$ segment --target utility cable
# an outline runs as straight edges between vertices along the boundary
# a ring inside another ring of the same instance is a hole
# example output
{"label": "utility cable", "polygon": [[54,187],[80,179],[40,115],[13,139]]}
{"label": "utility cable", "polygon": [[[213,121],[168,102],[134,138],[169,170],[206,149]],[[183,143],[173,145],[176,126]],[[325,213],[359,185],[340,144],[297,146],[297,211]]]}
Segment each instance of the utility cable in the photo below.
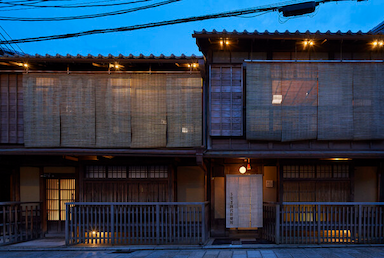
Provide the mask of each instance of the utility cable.
{"label": "utility cable", "polygon": [[30,7],[26,9],[45,8],[80,8],[101,7],[111,7],[125,5],[129,5],[144,2],[153,1],[151,0],[138,0],[136,1],[132,1],[119,3],[109,4],[90,4],[93,3],[105,2],[107,1],[102,1],[88,2],[88,4],[78,4],[58,5],[45,5],[25,4],[13,4],[9,2],[1,2],[0,4],[6,4],[10,6],[8,6],[0,7],[1,8],[10,8],[11,6],[15,7],[17,6]]}
{"label": "utility cable", "polygon": [[[170,20],[158,22],[141,24],[129,26],[120,27],[116,28],[100,29],[84,31],[75,33],[61,34],[54,35],[48,36],[32,37],[28,38],[11,40],[7,41],[0,41],[0,44],[11,43],[21,43],[36,42],[77,37],[89,35],[101,34],[108,33],[139,30],[142,29],[158,27],[177,24],[186,23],[197,21],[208,20],[213,19],[234,17],[243,15],[273,11],[279,11],[283,6],[288,5],[293,3],[297,3],[297,1],[288,1],[288,2],[264,6],[253,8],[239,10],[199,16]],[[354,1],[352,0],[317,0],[316,3],[321,3],[341,1]]]}
{"label": "utility cable", "polygon": [[167,5],[172,3],[181,1],[183,0],[168,0],[164,1],[148,5],[132,8],[115,11],[110,12],[102,13],[87,15],[76,16],[60,17],[38,18],[31,18],[23,17],[25,18],[16,17],[12,17],[0,16],[0,20],[11,21],[24,21],[35,22],[40,21],[38,22],[45,21],[65,21],[69,20],[88,19],[98,18],[102,17],[120,15],[138,11],[148,9],[155,8],[161,6]]}

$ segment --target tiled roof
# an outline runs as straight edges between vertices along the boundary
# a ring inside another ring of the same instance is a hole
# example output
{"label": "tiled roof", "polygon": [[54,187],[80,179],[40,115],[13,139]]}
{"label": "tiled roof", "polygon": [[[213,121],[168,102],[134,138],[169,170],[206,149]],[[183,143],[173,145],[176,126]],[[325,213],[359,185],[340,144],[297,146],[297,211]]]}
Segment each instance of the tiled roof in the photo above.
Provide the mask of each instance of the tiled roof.
{"label": "tiled roof", "polygon": [[204,29],[201,31],[194,31],[193,37],[198,37],[201,35],[224,35],[247,36],[306,36],[310,35],[325,36],[362,36],[377,35],[376,33],[370,32],[365,33],[361,31],[355,32],[350,31],[344,32],[339,31],[335,32],[328,31],[324,32],[317,31],[313,32],[308,31],[302,32],[299,31],[291,32],[287,30],[283,32],[276,31],[272,32],[266,30],[264,32],[256,30],[252,32],[245,30],[241,32],[234,30],[232,32],[224,30],[220,31],[213,30],[211,31],[207,31]]}
{"label": "tiled roof", "polygon": [[89,59],[119,59],[136,60],[140,59],[157,60],[155,59],[162,60],[182,60],[199,59],[204,57],[194,55],[188,56],[181,54],[180,56],[176,56],[172,53],[169,57],[162,54],[158,56],[152,55],[146,56],[142,54],[135,56],[131,54],[127,56],[120,54],[116,56],[111,54],[104,56],[100,54],[96,56],[90,54],[86,55],[69,55],[71,54],[63,55],[58,54],[54,55],[48,55],[50,54],[42,55],[37,54],[33,55],[26,54],[24,55],[19,55],[15,54],[11,55],[5,54],[0,57],[13,58],[21,57],[24,58],[34,58],[38,59],[42,58],[47,59]]}

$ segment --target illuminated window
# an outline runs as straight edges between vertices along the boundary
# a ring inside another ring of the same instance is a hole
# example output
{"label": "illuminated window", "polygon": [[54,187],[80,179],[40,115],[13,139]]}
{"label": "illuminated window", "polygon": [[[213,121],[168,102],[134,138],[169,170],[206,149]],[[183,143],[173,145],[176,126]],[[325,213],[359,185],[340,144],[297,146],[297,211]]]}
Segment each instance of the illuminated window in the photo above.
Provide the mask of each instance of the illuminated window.
{"label": "illuminated window", "polygon": [[282,103],[282,95],[273,95],[272,104],[279,105]]}

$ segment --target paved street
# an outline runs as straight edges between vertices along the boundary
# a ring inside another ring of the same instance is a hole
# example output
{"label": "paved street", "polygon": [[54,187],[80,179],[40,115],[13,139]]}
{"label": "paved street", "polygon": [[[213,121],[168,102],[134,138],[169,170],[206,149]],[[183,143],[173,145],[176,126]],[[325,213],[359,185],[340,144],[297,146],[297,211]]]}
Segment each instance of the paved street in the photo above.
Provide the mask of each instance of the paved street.
{"label": "paved street", "polygon": [[116,252],[112,251],[24,251],[0,252],[0,257],[16,257],[43,258],[62,258],[66,257],[75,258],[103,257],[110,258],[131,257],[150,258],[160,257],[175,258],[232,258],[273,258],[277,257],[282,258],[320,258],[324,257],[329,258],[361,258],[384,257],[384,247],[353,247],[349,248],[300,248],[278,249],[265,249],[259,250],[255,249],[243,250],[175,250],[157,250],[135,251],[131,253],[127,251]]}

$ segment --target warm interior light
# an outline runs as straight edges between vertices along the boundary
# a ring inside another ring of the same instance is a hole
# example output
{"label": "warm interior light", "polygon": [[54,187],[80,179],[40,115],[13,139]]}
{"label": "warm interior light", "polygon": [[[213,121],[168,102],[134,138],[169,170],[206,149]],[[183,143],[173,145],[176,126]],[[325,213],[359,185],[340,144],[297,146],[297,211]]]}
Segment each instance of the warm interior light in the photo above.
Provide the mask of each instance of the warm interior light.
{"label": "warm interior light", "polygon": [[96,231],[92,231],[92,234],[95,235],[96,235]]}
{"label": "warm interior light", "polygon": [[220,44],[221,46],[225,43],[224,42],[223,40],[220,40]]}
{"label": "warm interior light", "polygon": [[29,66],[27,65],[29,64],[25,63],[22,65],[27,68]]}
{"label": "warm interior light", "polygon": [[313,41],[309,41],[309,43],[312,47],[314,44],[314,42]]}
{"label": "warm interior light", "polygon": [[116,69],[119,69],[120,67],[117,63],[115,66]]}
{"label": "warm interior light", "polygon": [[247,165],[247,170],[251,170],[251,166],[249,162]]}
{"label": "warm interior light", "polygon": [[272,104],[279,105],[282,103],[282,95],[273,95]]}
{"label": "warm interior light", "polygon": [[226,40],[225,43],[227,45],[229,45],[230,41],[229,43],[229,40]]}
{"label": "warm interior light", "polygon": [[379,46],[383,46],[384,42],[383,44],[383,41],[380,41],[379,44]]}
{"label": "warm interior light", "polygon": [[191,64],[188,64],[188,67],[191,67]]}
{"label": "warm interior light", "polygon": [[377,46],[378,45],[378,41],[374,41],[372,44],[374,45],[372,46]]}
{"label": "warm interior light", "polygon": [[197,66],[197,64],[195,63],[193,63],[193,67],[196,68]]}
{"label": "warm interior light", "polygon": [[239,169],[239,172],[242,174],[246,173],[247,170],[245,166],[241,166]]}

